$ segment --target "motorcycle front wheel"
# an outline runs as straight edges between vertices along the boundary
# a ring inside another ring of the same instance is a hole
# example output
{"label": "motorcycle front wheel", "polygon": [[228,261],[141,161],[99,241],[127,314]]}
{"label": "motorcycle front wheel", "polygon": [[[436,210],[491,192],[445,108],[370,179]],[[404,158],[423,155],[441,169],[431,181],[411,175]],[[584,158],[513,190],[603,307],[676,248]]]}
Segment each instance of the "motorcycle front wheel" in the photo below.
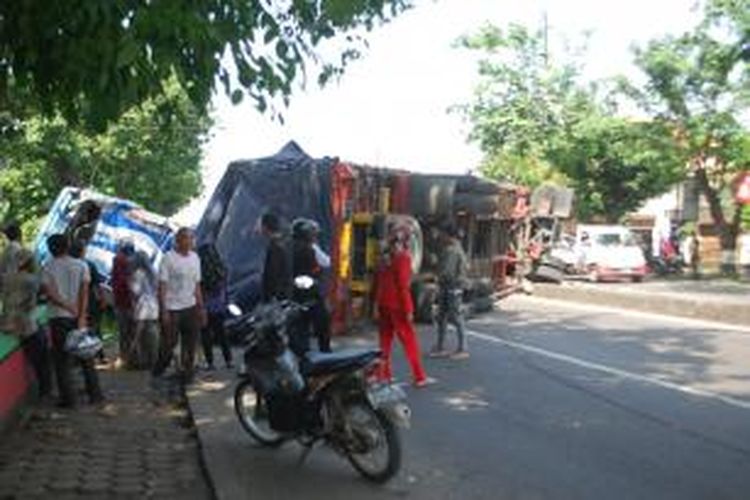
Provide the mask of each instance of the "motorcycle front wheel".
{"label": "motorcycle front wheel", "polygon": [[385,415],[365,402],[352,405],[348,407],[346,416],[351,431],[345,451],[347,458],[355,469],[365,478],[376,483],[384,483],[394,476],[400,469],[401,461],[401,445],[400,438],[397,428]]}
{"label": "motorcycle front wheel", "polygon": [[247,379],[240,382],[235,390],[234,399],[234,407],[238,418],[244,430],[262,445],[269,447],[276,447],[283,443],[284,439],[282,435],[272,429],[268,417],[268,410],[262,396],[256,389],[251,380]]}

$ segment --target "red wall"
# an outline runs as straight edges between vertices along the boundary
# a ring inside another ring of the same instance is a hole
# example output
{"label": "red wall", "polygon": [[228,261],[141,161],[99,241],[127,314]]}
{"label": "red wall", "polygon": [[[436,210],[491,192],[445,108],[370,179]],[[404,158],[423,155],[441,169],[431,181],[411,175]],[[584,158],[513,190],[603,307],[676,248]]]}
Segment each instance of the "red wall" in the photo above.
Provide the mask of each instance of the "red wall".
{"label": "red wall", "polygon": [[18,349],[0,362],[0,427],[4,427],[3,426],[16,408],[21,404],[30,388],[33,380],[32,372],[22,349]]}

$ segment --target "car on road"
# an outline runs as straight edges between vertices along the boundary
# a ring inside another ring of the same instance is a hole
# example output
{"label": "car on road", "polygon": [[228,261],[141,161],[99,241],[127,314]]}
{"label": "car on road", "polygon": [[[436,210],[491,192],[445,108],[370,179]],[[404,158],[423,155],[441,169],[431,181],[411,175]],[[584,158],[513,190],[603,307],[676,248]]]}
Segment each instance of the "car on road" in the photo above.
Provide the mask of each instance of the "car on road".
{"label": "car on road", "polygon": [[635,282],[642,281],[648,273],[648,266],[642,249],[637,243],[633,234],[627,227],[620,225],[592,225],[578,225],[575,235],[563,235],[558,243],[550,252],[550,257],[563,264],[567,273],[586,276],[591,282],[628,279]]}

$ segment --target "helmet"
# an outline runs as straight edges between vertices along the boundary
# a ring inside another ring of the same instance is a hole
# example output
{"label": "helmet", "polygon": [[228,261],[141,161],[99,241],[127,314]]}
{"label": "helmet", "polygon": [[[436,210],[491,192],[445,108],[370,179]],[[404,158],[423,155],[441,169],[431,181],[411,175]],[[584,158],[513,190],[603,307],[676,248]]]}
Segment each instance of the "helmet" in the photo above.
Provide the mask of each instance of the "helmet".
{"label": "helmet", "polygon": [[320,229],[319,224],[314,220],[306,218],[297,218],[292,223],[292,236],[294,239],[311,240],[319,233]]}

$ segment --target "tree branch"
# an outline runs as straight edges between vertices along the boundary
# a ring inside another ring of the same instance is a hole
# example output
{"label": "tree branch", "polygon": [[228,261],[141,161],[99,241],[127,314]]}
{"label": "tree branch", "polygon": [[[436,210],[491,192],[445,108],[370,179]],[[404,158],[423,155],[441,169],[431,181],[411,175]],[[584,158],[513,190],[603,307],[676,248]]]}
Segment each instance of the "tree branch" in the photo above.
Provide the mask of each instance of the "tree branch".
{"label": "tree branch", "polygon": [[709,207],[712,218],[717,225],[723,230],[726,228],[726,221],[721,206],[721,204],[718,192],[710,185],[705,167],[705,165],[701,160],[697,160],[698,165],[694,169],[699,188],[704,195],[709,204]]}

